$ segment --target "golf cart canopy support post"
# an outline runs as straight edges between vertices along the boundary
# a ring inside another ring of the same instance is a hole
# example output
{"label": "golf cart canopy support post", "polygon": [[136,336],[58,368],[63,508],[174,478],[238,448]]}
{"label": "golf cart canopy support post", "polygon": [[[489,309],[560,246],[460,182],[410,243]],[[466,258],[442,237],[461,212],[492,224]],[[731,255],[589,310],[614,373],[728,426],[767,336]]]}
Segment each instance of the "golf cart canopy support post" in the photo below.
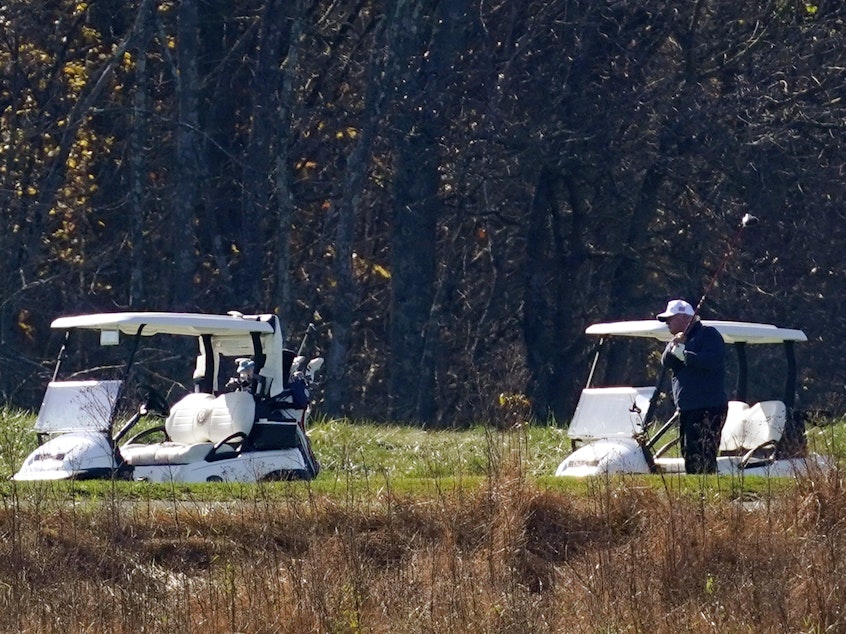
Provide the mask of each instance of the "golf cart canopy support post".
{"label": "golf cart canopy support post", "polygon": [[57,359],[52,377],[52,381],[56,381],[58,379],[58,375],[65,356],[70,335],[70,330],[65,332],[61,347],[57,357]]}
{"label": "golf cart canopy support post", "polygon": [[[783,401],[789,410],[795,406],[796,394],[797,370],[795,355],[795,346],[793,340],[785,340],[783,343],[785,351],[785,357],[787,365],[783,395]],[[734,342],[733,346],[736,351],[738,364],[738,373],[735,390],[735,400],[746,401],[748,392],[748,367],[746,350],[747,342]]]}
{"label": "golf cart canopy support post", "polygon": [[217,391],[218,387],[216,383],[217,371],[217,358],[212,352],[212,340],[210,335],[204,334],[199,339],[199,346],[200,348],[197,365],[194,375],[196,386],[202,392],[210,393]]}
{"label": "golf cart canopy support post", "polygon": [[589,388],[592,384],[595,372],[605,341],[605,337],[600,337],[598,344],[595,346],[594,351],[593,361],[591,365],[590,371],[587,379],[585,387]]}
{"label": "golf cart canopy support post", "polygon": [[797,372],[796,365],[794,341],[784,341],[787,361],[787,374],[785,382],[785,388],[784,401],[786,406],[790,409],[794,408],[796,393]]}
{"label": "golf cart canopy support post", "polygon": [[112,409],[109,419],[108,428],[109,432],[108,436],[112,445],[116,448],[116,446],[112,439],[112,431],[119,407],[130,372],[140,345],[142,333],[145,325],[141,324],[135,333],[132,348],[129,357],[124,367],[122,379],[115,402],[115,406]]}
{"label": "golf cart canopy support post", "polygon": [[736,351],[738,363],[738,373],[735,390],[735,400],[746,401],[748,388],[748,365],[746,353],[746,342],[737,342],[733,344]]}

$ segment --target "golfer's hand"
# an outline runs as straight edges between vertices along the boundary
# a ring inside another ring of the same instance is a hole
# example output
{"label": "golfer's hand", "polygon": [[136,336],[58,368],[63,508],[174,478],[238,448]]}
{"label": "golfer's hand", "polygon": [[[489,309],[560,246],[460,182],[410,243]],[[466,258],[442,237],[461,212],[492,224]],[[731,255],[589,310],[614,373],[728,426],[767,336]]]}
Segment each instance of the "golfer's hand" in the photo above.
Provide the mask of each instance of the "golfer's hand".
{"label": "golfer's hand", "polygon": [[685,360],[685,354],[684,356],[685,347],[684,343],[677,343],[679,344],[674,343],[671,347],[670,352],[675,357],[684,362]]}
{"label": "golfer's hand", "polygon": [[686,341],[686,336],[684,332],[680,332],[675,335],[673,339],[673,343],[677,345],[680,344],[684,344]]}

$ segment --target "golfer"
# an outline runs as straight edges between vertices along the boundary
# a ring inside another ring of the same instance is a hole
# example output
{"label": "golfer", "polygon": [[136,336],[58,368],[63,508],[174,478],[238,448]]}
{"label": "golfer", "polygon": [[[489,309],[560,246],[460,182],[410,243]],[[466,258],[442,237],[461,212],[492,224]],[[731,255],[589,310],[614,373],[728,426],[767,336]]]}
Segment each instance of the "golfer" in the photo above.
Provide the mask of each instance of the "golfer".
{"label": "golfer", "polygon": [[240,391],[246,391],[258,395],[264,392],[263,391],[265,377],[256,374],[256,365],[255,361],[249,358],[236,358],[237,366],[237,375],[229,380],[224,389],[225,392]]}
{"label": "golfer", "polygon": [[679,413],[681,450],[685,463],[685,469],[688,474],[715,473],[717,468],[717,455],[721,433],[727,411],[727,397],[725,389],[725,357],[724,342],[720,334],[715,328],[702,324],[691,305],[685,301],[676,299],[669,302],[665,311],[657,315],[657,319],[664,322],[674,337],[662,353],[662,365],[672,373],[672,389],[674,402]]}

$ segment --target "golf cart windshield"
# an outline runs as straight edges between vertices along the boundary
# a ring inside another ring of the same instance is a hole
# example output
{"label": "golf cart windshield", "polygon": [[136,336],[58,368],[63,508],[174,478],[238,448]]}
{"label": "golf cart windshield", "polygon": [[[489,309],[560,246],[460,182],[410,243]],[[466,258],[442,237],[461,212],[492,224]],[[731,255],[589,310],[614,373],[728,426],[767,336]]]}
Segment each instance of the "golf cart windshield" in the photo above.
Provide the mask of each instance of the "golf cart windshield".
{"label": "golf cart windshield", "polygon": [[100,432],[108,429],[121,385],[120,380],[107,380],[103,381],[87,380],[85,381],[54,381],[49,383],[36,420],[35,429],[37,433],[50,433],[74,431],[85,431]]}
{"label": "golf cart windshield", "polygon": [[644,431],[644,417],[649,407],[650,399],[655,391],[655,387],[609,387],[605,388],[586,388],[582,392],[568,432],[570,438],[584,441],[596,438],[632,437]]}

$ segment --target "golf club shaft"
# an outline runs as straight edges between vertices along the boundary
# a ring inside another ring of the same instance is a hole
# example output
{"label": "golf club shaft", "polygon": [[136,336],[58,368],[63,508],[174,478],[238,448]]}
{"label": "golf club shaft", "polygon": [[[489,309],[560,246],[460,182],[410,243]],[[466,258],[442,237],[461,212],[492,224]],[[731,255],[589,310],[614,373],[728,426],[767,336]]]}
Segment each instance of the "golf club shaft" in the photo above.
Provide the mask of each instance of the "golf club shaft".
{"label": "golf club shaft", "polygon": [[740,242],[743,230],[749,225],[757,222],[757,218],[747,213],[743,217],[737,230],[729,244],[729,246],[720,264],[712,277],[694,309],[693,315],[684,332],[685,337],[687,335],[708,295],[714,286],[719,276],[725,268],[728,261],[736,249]]}
{"label": "golf club shaft", "polygon": [[[694,323],[705,300],[739,243],[742,233],[746,226],[757,222],[757,218],[747,213],[743,217],[736,233],[730,242],[729,247],[722,261],[715,272],[697,304],[694,308],[693,314],[683,332],[684,339],[688,334],[690,329]],[[643,428],[647,429],[654,418],[657,404],[667,372],[666,366],[662,364],[661,371],[648,407],[647,412],[643,420]]]}

